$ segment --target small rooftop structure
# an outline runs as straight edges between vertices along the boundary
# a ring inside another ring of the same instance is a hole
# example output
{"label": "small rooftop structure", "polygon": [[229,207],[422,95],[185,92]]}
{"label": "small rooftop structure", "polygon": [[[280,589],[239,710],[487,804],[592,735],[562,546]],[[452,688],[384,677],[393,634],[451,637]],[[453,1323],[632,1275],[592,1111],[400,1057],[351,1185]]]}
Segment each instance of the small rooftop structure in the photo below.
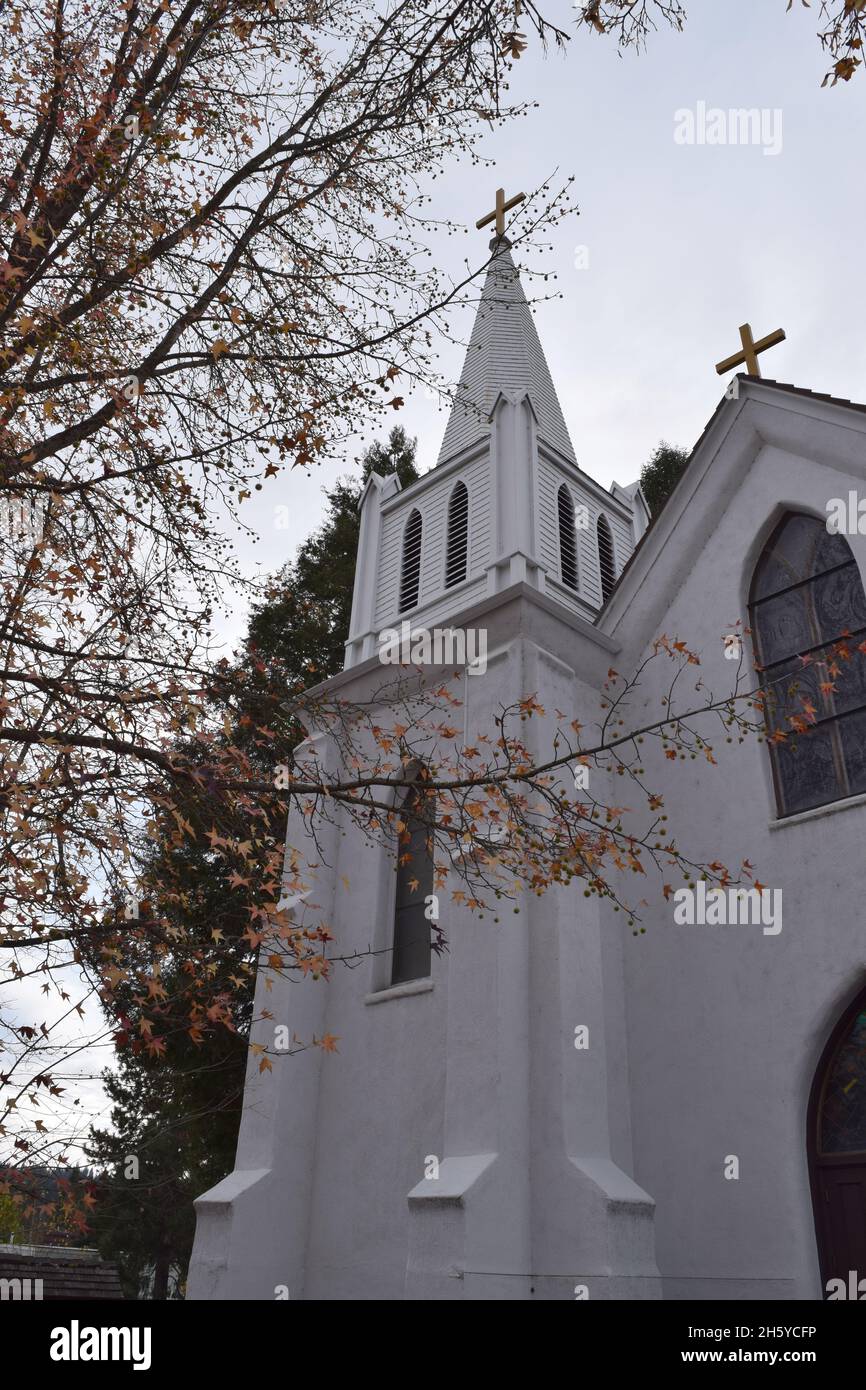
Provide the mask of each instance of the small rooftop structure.
{"label": "small rooftop structure", "polygon": [[0,1244],[0,1301],[122,1300],[124,1295],[116,1265],[103,1261],[97,1249]]}

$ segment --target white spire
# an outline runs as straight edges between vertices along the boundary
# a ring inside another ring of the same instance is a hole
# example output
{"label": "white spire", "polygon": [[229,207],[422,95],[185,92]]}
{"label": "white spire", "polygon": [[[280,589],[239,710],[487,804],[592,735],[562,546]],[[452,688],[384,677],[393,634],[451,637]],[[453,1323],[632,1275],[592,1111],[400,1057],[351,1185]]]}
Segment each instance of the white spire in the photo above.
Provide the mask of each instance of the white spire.
{"label": "white spire", "polygon": [[575,463],[575,456],[550,373],[518,275],[510,254],[510,243],[504,238],[496,238],[489,244],[493,254],[484,285],[460,381],[438,459],[439,465],[488,435],[490,414],[500,393],[529,394],[536,417],[538,436]]}

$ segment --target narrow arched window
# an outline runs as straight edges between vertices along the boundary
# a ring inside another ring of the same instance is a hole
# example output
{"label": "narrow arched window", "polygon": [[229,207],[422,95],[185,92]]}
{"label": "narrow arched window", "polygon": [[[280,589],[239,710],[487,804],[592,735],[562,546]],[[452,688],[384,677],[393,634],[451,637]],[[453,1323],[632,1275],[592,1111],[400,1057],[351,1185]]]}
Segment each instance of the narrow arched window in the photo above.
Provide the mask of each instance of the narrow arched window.
{"label": "narrow arched window", "polygon": [[564,483],[558,490],[557,502],[560,551],[560,572],[563,583],[574,590],[578,589],[578,563],[573,501],[568,487]]}
{"label": "narrow arched window", "polygon": [[422,517],[417,509],[412,510],[404,531],[399,611],[404,612],[416,606],[419,598],[422,532]]}
{"label": "narrow arched window", "polygon": [[462,481],[458,481],[451,493],[448,509],[445,586],[451,587],[463,581],[467,574],[468,540],[468,519],[469,499],[467,487]]}
{"label": "narrow arched window", "polygon": [[779,815],[785,816],[866,791],[866,656],[858,649],[866,636],[866,600],[858,567],[845,538],[828,532],[825,520],[792,512],[784,518],[771,537],[755,569],[750,598],[751,624],[764,694],[765,711]]}
{"label": "narrow arched window", "polygon": [[432,900],[434,872],[430,818],[431,796],[419,786],[410,788],[399,813],[392,967],[392,985],[429,976],[431,968],[431,920],[435,920]]}
{"label": "narrow arched window", "polygon": [[597,537],[602,596],[602,602],[606,603],[614,589],[616,581],[616,572],[613,539],[610,527],[606,517],[602,513],[597,519]]}

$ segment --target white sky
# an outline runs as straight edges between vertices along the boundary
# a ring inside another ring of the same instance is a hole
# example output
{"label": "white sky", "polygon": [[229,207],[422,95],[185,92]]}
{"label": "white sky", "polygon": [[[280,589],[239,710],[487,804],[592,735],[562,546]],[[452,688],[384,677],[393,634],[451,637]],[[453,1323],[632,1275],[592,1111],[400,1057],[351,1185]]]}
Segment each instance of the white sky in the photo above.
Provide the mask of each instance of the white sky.
{"label": "white sky", "polygon": [[[467,254],[484,263],[489,232],[475,232],[473,222],[491,208],[496,185],[528,192],[554,171],[575,177],[573,192],[581,210],[552,233],[553,250],[532,262],[556,275],[563,298],[537,306],[537,324],[579,461],[598,481],[630,483],[661,438],[691,448],[725,388],[713,364],[739,348],[738,325],[749,321],[757,337],[784,326],[789,340],[763,357],[763,375],[856,400],[866,398],[866,344],[860,329],[863,294],[858,265],[866,223],[861,158],[866,76],[821,90],[827,62],[817,39],[817,5],[785,11],[785,0],[688,0],[689,19],[683,34],[660,29],[644,53],[619,56],[611,40],[582,29],[564,57],[533,42],[516,67],[512,95],[540,103],[528,117],[486,136],[480,152],[496,160],[495,170],[456,165],[430,185],[433,215],[462,219],[470,232],[430,243],[443,269],[457,275]],[[240,537],[237,550],[246,573],[274,571],[322,519],[322,485],[353,468],[365,438],[338,463],[278,477],[245,506],[244,518],[259,538],[255,545]],[[710,107],[782,110],[782,150],[772,157],[756,146],[685,146],[674,142],[675,112],[703,101]],[[393,419],[417,436],[422,470],[434,465],[446,417],[417,390]],[[450,380],[458,378],[464,351],[444,343],[439,367]],[[549,16],[574,33],[573,9],[563,0],[545,0]],[[230,642],[243,633],[244,614],[238,610],[220,627]],[[289,504],[290,526],[277,530],[274,508]],[[452,326],[466,340],[472,323],[457,311]],[[577,245],[589,248],[589,268],[574,268]]]}

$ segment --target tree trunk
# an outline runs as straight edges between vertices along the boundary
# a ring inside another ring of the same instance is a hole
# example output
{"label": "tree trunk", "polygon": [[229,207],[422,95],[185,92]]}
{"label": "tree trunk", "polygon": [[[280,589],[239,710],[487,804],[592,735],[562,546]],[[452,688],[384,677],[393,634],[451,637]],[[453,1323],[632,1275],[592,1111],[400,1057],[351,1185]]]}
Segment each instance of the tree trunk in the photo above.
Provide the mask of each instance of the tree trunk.
{"label": "tree trunk", "polygon": [[167,1300],[171,1259],[168,1251],[161,1249],[158,1253],[156,1259],[152,1296],[152,1300]]}

